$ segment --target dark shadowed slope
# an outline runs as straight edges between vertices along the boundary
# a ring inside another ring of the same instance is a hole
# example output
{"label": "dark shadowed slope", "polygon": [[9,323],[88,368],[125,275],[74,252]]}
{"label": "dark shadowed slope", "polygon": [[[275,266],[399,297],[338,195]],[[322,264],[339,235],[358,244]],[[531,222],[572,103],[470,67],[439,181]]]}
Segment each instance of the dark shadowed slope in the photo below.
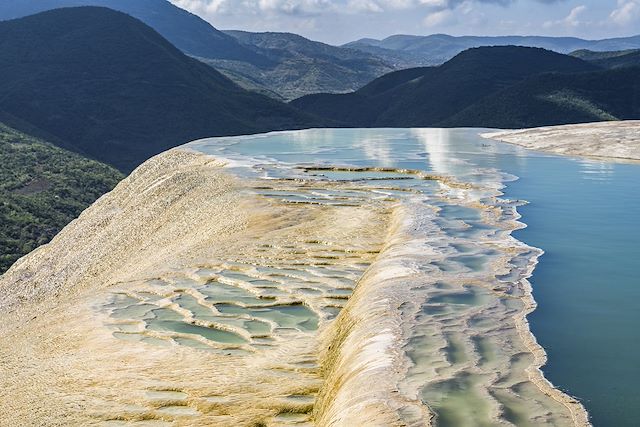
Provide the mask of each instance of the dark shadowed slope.
{"label": "dark shadowed slope", "polygon": [[570,73],[592,71],[598,68],[579,59],[540,49],[509,46],[471,49],[460,54],[442,66],[397,72],[380,78],[355,93],[343,95],[311,95],[292,101],[293,105],[308,112],[341,121],[350,126],[387,126],[394,127],[435,126],[482,99],[533,75],[548,72]]}
{"label": "dark shadowed slope", "polygon": [[108,166],[56,147],[41,140],[31,137],[0,124],[0,275],[18,259],[52,238],[67,224],[104,193],[111,190],[123,176],[116,170]]}
{"label": "dark shadowed slope", "polygon": [[0,0],[0,20],[14,19],[57,8],[66,7],[89,6],[101,6],[124,12],[142,21],[153,28],[174,45],[186,53],[197,56],[212,58],[239,60],[257,64],[265,64],[267,59],[241,45],[233,38],[219,31],[201,18],[182,9],[165,0]]}
{"label": "dark shadowed slope", "polygon": [[571,75],[561,74],[546,74],[533,77],[484,99],[446,121],[442,124],[449,126],[476,126],[502,128],[519,128],[613,120],[640,119],[640,67],[635,68],[624,68]]}
{"label": "dark shadowed slope", "polygon": [[2,117],[8,118],[11,125],[51,136],[53,143],[63,141],[72,149],[128,171],[147,158],[166,149],[200,137],[261,132],[271,130],[306,127],[316,123],[307,116],[282,103],[242,89],[210,67],[186,56],[148,26],[130,16],[105,8],[82,7],[55,10],[16,20],[0,22],[0,90]]}

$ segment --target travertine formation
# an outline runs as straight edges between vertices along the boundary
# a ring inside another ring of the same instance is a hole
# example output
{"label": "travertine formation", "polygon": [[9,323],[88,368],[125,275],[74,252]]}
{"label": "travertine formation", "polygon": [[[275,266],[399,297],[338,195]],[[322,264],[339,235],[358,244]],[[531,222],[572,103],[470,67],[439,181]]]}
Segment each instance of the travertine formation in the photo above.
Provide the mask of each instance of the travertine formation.
{"label": "travertine formation", "polygon": [[[115,425],[131,423],[194,425],[271,425],[298,424],[309,420],[315,395],[322,384],[317,351],[317,331],[334,319],[347,300],[361,274],[375,258],[383,243],[389,210],[352,193],[337,207],[278,202],[267,188],[256,189],[231,177],[210,157],[176,149],[152,159],[95,204],[50,243],[17,263],[0,281],[0,425]],[[300,183],[286,182],[273,191],[289,195],[314,191]],[[341,191],[325,185],[324,192]]]}
{"label": "travertine formation", "polygon": [[0,280],[0,425],[150,425],[283,426],[520,425],[587,426],[583,406],[548,383],[539,370],[546,356],[529,331],[525,316],[534,306],[527,280],[540,252],[513,239],[509,233],[520,226],[514,203],[499,199],[502,176],[496,172],[493,184],[477,185],[405,170],[307,166],[295,171],[296,178],[234,178],[215,158],[178,148],[151,159],[64,229],[52,242],[19,261]]}
{"label": "travertine formation", "polygon": [[493,132],[483,134],[484,137],[518,145],[530,149],[544,151],[562,155],[592,157],[617,161],[640,161],[640,121],[620,121],[618,122],[605,122],[547,127],[510,131]]}

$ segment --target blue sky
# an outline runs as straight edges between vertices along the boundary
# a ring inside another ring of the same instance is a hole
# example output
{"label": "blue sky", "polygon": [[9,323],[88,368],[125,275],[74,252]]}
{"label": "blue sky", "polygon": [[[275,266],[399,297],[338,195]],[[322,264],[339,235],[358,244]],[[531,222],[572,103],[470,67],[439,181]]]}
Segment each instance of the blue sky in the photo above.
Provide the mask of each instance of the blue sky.
{"label": "blue sky", "polygon": [[310,38],[334,44],[338,44],[364,37],[382,38],[394,34],[422,34],[445,33],[455,35],[505,35],[509,34],[530,35],[577,36],[585,38],[604,38],[640,34],[640,0],[170,0],[175,4],[199,15],[221,29],[242,29],[252,31],[285,31],[298,33]]}

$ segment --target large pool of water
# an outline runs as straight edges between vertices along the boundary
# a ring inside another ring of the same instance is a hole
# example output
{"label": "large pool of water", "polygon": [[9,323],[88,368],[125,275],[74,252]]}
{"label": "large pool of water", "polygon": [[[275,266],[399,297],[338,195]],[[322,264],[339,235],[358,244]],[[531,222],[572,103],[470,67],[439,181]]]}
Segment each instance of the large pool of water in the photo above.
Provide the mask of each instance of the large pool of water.
{"label": "large pool of water", "polygon": [[[639,238],[640,196],[637,186],[640,181],[640,166],[561,157],[529,151],[503,143],[482,139],[477,129],[346,129],[336,130],[323,129],[201,141],[189,144],[194,149],[235,160],[240,165],[250,157],[253,163],[354,165],[416,169],[430,173],[453,176],[466,181],[480,181],[496,175],[482,173],[482,169],[496,169],[506,174],[505,197],[529,201],[519,211],[528,227],[515,233],[516,238],[546,251],[531,280],[539,307],[530,317],[532,331],[549,355],[548,364],[542,369],[553,384],[582,400],[596,426],[636,426],[640,417],[640,393],[636,390],[640,377],[640,280],[633,269],[640,260]],[[518,177],[514,182],[507,175]],[[282,173],[292,173],[284,167]],[[271,168],[268,173],[279,173]]]}

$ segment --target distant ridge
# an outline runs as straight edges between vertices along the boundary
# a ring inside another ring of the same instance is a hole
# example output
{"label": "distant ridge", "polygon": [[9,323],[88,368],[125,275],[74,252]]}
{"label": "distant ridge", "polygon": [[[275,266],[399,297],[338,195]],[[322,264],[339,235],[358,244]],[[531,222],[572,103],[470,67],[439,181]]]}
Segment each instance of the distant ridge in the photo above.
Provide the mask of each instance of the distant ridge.
{"label": "distant ridge", "polygon": [[319,122],[285,104],[242,89],[212,68],[185,55],[145,24],[123,13],[100,7],[80,7],[54,10],[20,19],[0,22],[0,94],[2,101],[0,115],[7,124],[47,138],[52,142],[115,166],[124,171],[130,170],[149,157],[164,150],[200,137],[243,134],[313,126]]}
{"label": "distant ridge", "polygon": [[630,37],[595,40],[588,40],[572,37],[516,36],[483,37],[479,36],[452,36],[444,34],[435,34],[427,36],[397,35],[388,37],[382,40],[370,39],[362,39],[348,43],[342,46],[378,55],[382,58],[391,61],[404,61],[414,66],[427,65],[438,65],[445,62],[466,49],[478,47],[513,45],[518,46],[542,48],[560,53],[568,53],[578,50],[606,51],[635,49],[640,48],[640,35]]}
{"label": "distant ridge", "polygon": [[587,50],[581,50],[571,53],[572,56],[579,58],[604,68],[618,68],[634,66],[640,66],[640,49],[630,49],[632,50],[598,52]]}

